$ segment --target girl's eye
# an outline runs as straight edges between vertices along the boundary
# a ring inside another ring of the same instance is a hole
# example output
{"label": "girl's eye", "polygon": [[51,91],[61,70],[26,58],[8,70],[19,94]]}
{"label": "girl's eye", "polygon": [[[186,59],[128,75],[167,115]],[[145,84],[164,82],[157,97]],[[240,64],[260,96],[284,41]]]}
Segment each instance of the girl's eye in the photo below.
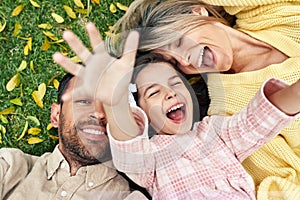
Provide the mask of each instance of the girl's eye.
{"label": "girl's eye", "polygon": [[148,98],[152,97],[158,93],[159,91],[160,90],[156,90],[154,91],[149,93]]}

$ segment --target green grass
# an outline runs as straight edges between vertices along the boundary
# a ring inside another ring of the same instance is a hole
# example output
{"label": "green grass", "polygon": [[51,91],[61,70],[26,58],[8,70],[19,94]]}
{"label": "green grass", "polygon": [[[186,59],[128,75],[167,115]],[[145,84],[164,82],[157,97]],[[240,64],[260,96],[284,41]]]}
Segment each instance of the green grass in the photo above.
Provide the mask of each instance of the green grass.
{"label": "green grass", "polygon": [[[35,0],[40,6],[40,8],[33,7],[29,0],[4,0],[0,2],[0,22],[2,26],[6,23],[4,30],[0,32],[0,112],[12,106],[15,108],[14,112],[0,116],[0,124],[6,131],[0,129],[0,147],[13,147],[18,148],[29,154],[40,155],[47,151],[51,151],[58,142],[53,136],[57,136],[57,131],[54,129],[47,130],[47,126],[50,122],[49,118],[50,114],[51,104],[56,101],[57,91],[52,81],[55,77],[59,81],[65,73],[52,59],[52,54],[57,51],[64,52],[68,52],[70,57],[74,56],[66,43],[52,44],[49,49],[43,51],[42,46],[46,37],[49,41],[53,41],[42,33],[45,31],[49,31],[55,35],[59,40],[62,39],[62,33],[64,29],[69,29],[75,32],[83,41],[89,47],[88,38],[84,28],[86,23],[90,21],[94,22],[104,37],[104,31],[107,31],[109,26],[114,24],[125,12],[117,8],[117,13],[111,13],[109,8],[111,3],[118,3],[128,6],[133,0],[122,0],[118,1],[106,0],[100,0],[100,4],[96,4],[86,0],[81,0],[85,9],[89,6],[91,10],[89,14],[80,14],[76,12],[77,19],[73,19],[69,17],[63,7],[63,5],[67,5],[73,9],[78,8],[75,4],[73,0],[57,0],[51,1],[39,0]],[[20,85],[11,91],[7,91],[6,86],[9,81],[16,73],[22,61],[27,61],[27,66],[24,70],[20,71]],[[46,83],[46,92],[43,98],[43,108],[39,107],[32,97],[32,93],[37,90],[41,83]],[[28,129],[33,128],[38,128],[42,130],[38,135],[31,135],[26,132],[24,136],[18,140],[23,131],[26,121],[28,122]],[[24,55],[24,48],[28,42],[23,38],[32,38],[32,50],[26,55]],[[56,13],[64,18],[64,23],[57,23],[51,15],[51,13]],[[20,5],[26,5],[18,16],[12,16],[13,10]],[[32,137],[42,138],[42,142],[35,144],[29,144],[27,140]],[[51,30],[45,30],[37,26],[42,23],[46,23],[52,25]],[[16,23],[20,24],[22,28],[17,36],[13,36]],[[20,99],[23,106],[12,104],[10,100],[17,98]],[[28,119],[28,116],[33,116],[37,118],[40,123],[39,127],[34,121]],[[30,68],[29,63],[33,61],[33,68]]]}

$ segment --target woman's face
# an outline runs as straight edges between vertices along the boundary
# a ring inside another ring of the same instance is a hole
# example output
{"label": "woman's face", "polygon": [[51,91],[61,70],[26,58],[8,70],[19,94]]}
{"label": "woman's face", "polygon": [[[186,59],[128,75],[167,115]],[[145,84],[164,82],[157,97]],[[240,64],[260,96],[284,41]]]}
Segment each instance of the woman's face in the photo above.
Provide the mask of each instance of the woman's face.
{"label": "woman's face", "polygon": [[225,25],[224,25],[219,22],[212,22],[212,23],[201,25],[200,27],[193,30],[184,35],[183,37],[178,40],[155,51],[163,54],[165,58],[169,60],[176,61],[180,70],[187,74],[195,74],[207,72],[222,72],[227,71],[231,68],[233,61],[233,54],[231,44],[227,34],[224,29]]}
{"label": "woman's face", "polygon": [[136,79],[136,83],[138,88],[139,98],[139,105],[144,110],[148,117],[151,125],[158,134],[180,134],[185,133],[191,129],[193,121],[193,105],[190,93],[173,67],[169,63],[162,62],[158,63],[153,63],[149,64],[143,69],[139,73]]}

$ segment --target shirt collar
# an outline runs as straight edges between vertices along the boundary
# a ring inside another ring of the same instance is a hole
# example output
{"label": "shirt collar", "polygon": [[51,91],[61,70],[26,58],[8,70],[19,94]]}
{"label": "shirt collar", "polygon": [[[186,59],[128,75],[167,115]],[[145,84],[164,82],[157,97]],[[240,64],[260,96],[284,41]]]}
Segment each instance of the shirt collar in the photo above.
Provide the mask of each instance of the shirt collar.
{"label": "shirt collar", "polygon": [[[83,167],[80,168],[77,173],[86,173],[85,184],[87,190],[93,189],[93,188],[98,186],[112,179],[118,175],[118,174],[111,160],[106,162],[94,165],[87,166]],[[49,157],[47,161],[47,176],[48,180],[51,179],[56,172],[59,168],[62,162],[65,162],[67,165],[67,162],[62,154],[59,149],[57,145]]]}

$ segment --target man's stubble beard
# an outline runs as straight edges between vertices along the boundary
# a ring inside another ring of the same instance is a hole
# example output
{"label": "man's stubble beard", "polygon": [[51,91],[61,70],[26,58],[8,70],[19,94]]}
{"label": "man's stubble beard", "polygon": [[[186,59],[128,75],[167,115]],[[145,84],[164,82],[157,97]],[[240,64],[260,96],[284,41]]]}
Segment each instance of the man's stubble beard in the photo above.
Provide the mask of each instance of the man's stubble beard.
{"label": "man's stubble beard", "polygon": [[61,112],[60,116],[59,129],[59,135],[61,144],[64,151],[65,156],[68,156],[69,158],[72,162],[77,162],[79,165],[84,166],[96,164],[106,161],[111,159],[109,144],[104,148],[100,147],[98,148],[102,148],[102,152],[95,156],[93,156],[84,144],[77,133],[77,129],[75,125],[67,122],[63,114]]}

